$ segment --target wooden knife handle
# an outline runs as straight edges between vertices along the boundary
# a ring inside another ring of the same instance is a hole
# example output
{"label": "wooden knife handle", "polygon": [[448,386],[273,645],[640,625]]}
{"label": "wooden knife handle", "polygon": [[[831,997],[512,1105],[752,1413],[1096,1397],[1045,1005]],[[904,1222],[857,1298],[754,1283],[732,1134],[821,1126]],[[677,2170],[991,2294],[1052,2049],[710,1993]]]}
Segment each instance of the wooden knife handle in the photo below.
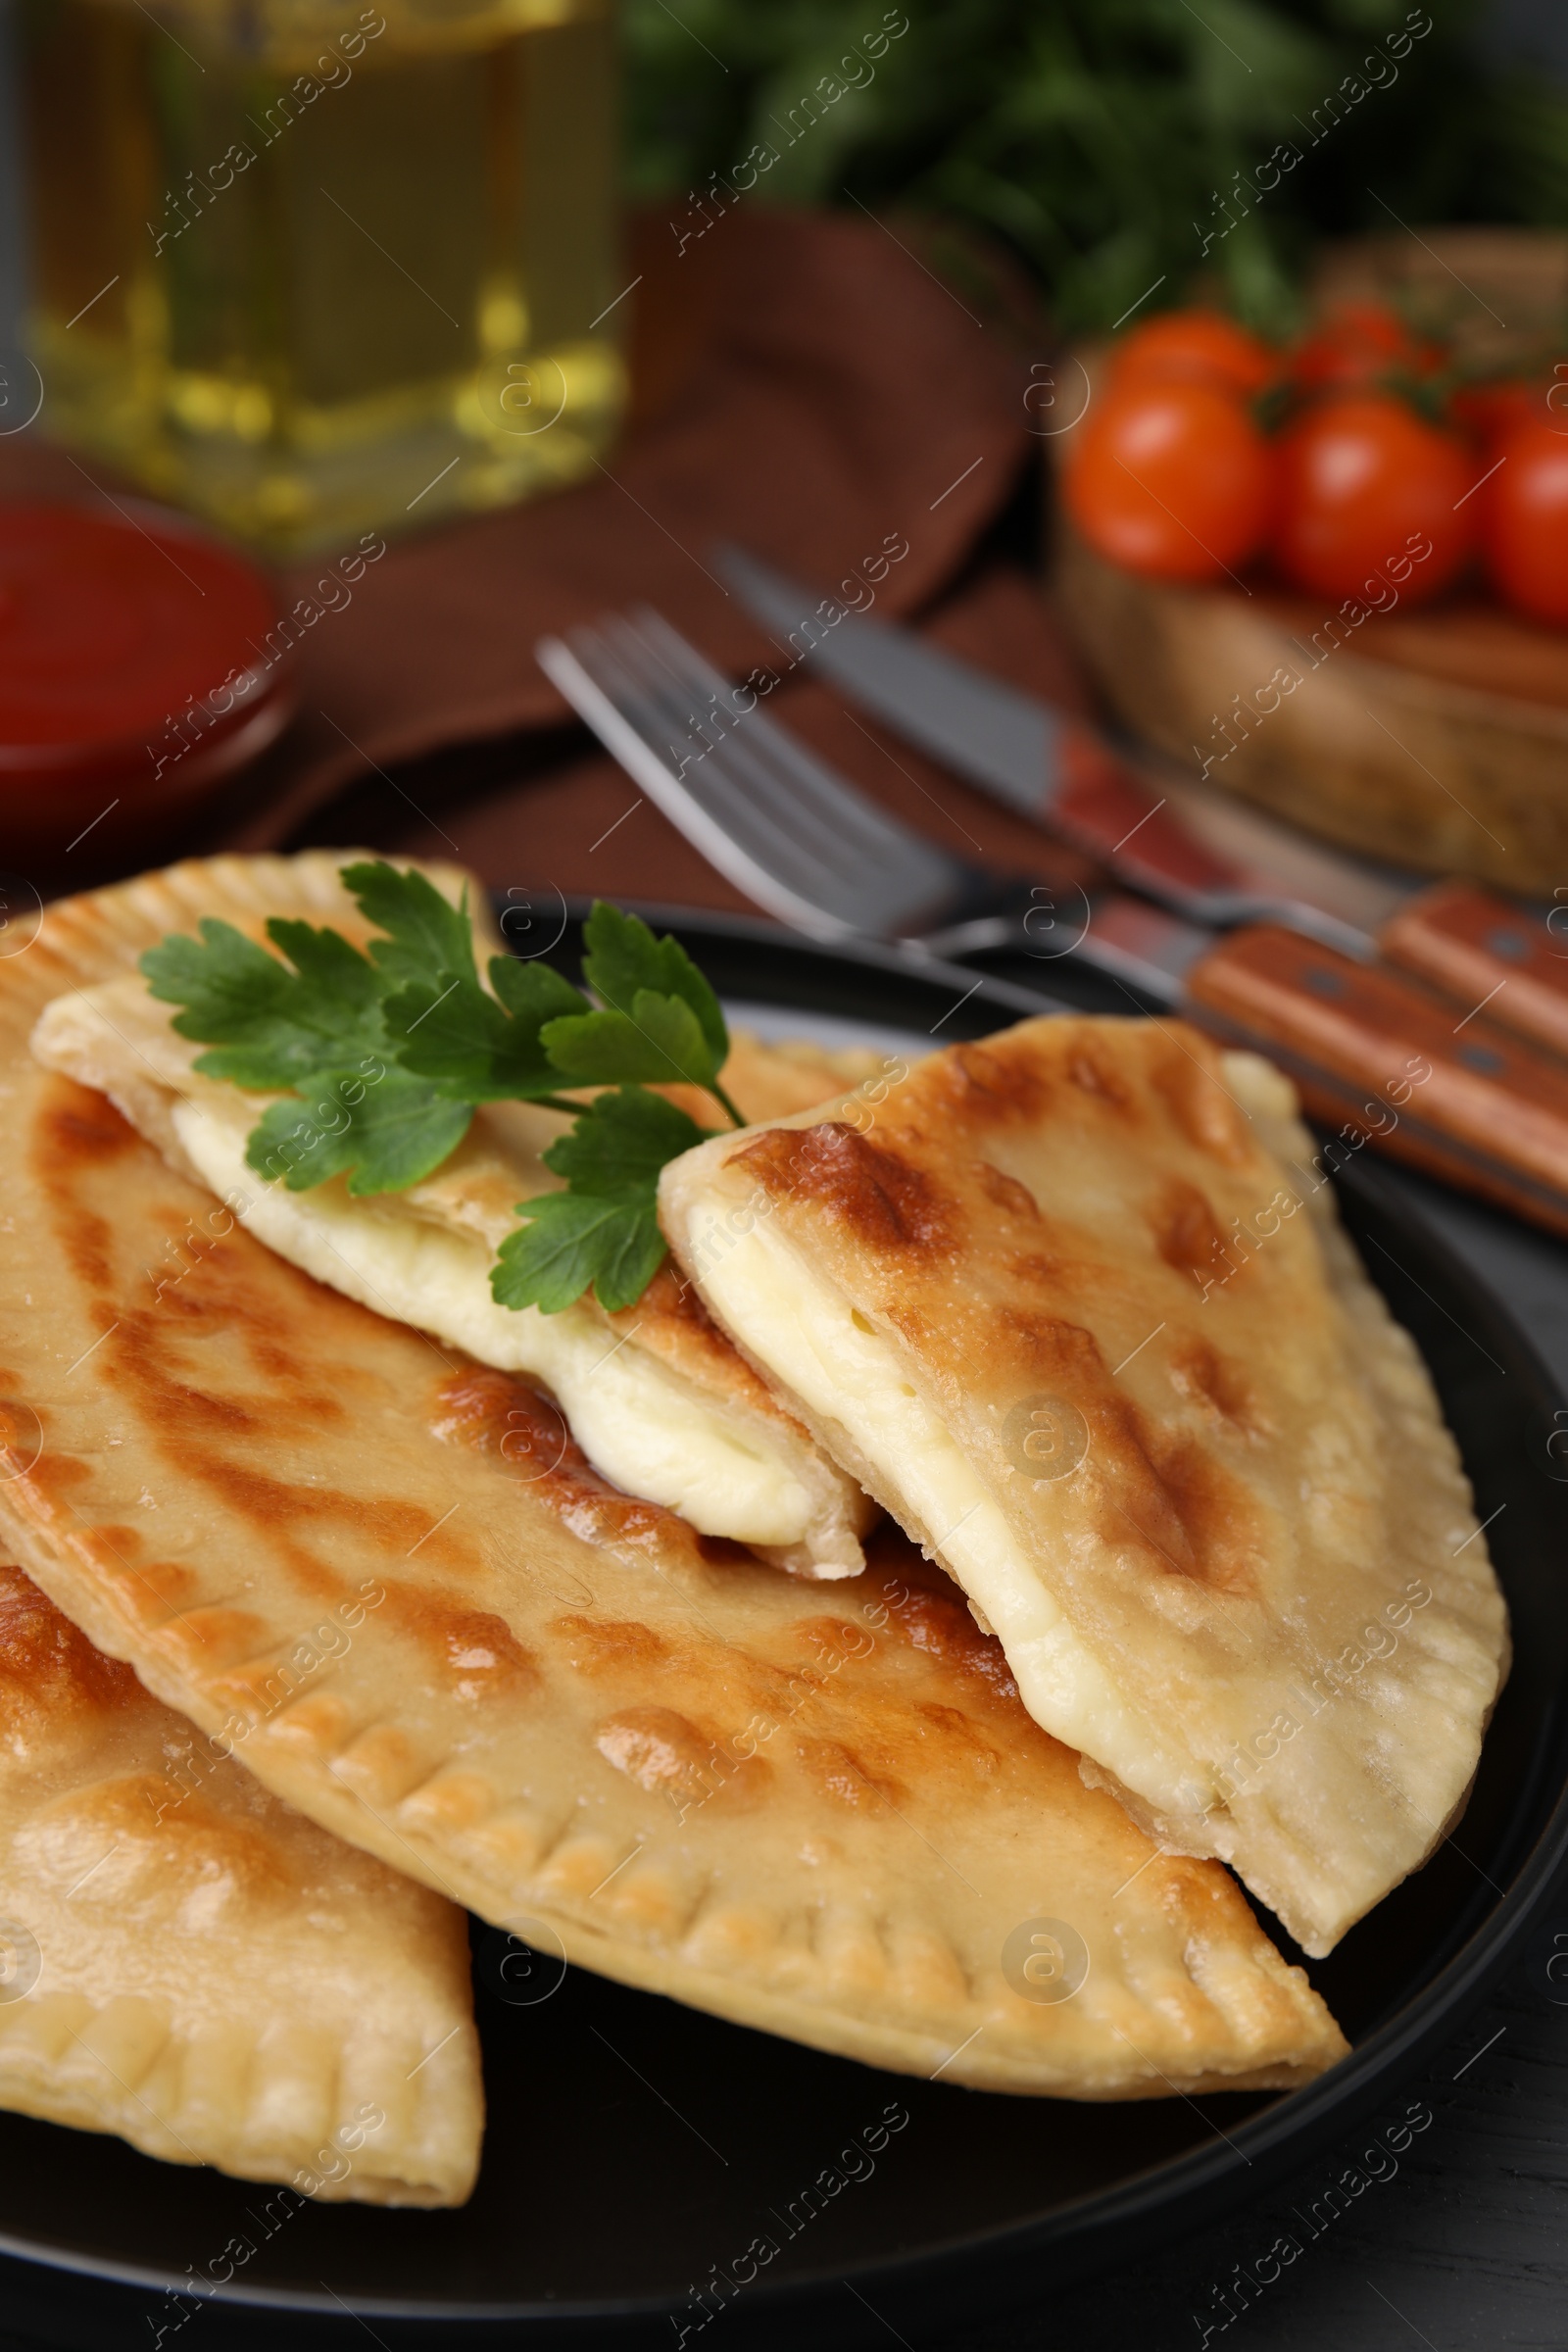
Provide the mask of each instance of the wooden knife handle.
{"label": "wooden knife handle", "polygon": [[1191,1009],[1200,1024],[1229,1042],[1262,1050],[1294,1078],[1313,1118],[1340,1129],[1343,1144],[1353,1150],[1365,1142],[1555,1231],[1568,1236],[1568,1067],[1478,1013],[1466,1013],[1396,973],[1357,962],[1284,929],[1260,925],[1232,934],[1198,962],[1187,978]]}
{"label": "wooden knife handle", "polygon": [[[1462,881],[1442,883],[1409,902],[1382,931],[1380,942],[1384,955],[1468,1007],[1485,1004],[1489,1018],[1568,1056],[1568,906],[1548,910],[1523,908]],[[1563,928],[1552,928],[1559,911]]]}
{"label": "wooden knife handle", "polygon": [[1167,809],[1139,777],[1088,729],[1067,721],[1060,729],[1055,745],[1055,773],[1038,811],[1038,818],[1117,874],[1121,880],[1159,899],[1173,886],[1196,893],[1236,888],[1240,879],[1236,866],[1212,854],[1180,817]]}

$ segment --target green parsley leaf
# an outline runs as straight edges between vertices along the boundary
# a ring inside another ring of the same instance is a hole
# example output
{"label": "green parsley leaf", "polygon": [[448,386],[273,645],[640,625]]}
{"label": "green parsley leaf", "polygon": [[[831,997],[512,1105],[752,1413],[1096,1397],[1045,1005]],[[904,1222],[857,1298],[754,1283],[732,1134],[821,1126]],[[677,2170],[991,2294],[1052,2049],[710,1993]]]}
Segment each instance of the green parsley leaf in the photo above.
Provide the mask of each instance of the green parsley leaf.
{"label": "green parsley leaf", "polygon": [[665,1246],[658,1224],[656,1187],[646,1183],[611,1194],[566,1192],[543,1196],[519,1205],[530,1220],[503,1241],[491,1276],[491,1291],[499,1303],[516,1309],[535,1304],[545,1313],[561,1312],[594,1286],[601,1304],[610,1312],[635,1302],[662,1262]]}
{"label": "green parsley leaf", "polygon": [[556,1016],[583,1010],[587,1000],[550,967],[498,956],[491,961],[490,974],[501,1003],[482,989],[476,979],[444,975],[438,980],[424,979],[387,999],[383,1015],[393,1052],[404,1068],[424,1078],[442,1095],[471,1102],[508,1099],[536,1100],[556,1093],[561,1079],[540,1039],[541,1026]]}
{"label": "green parsley leaf", "polygon": [[728,1053],[727,1030],[714,993],[674,938],[656,939],[643,921],[597,901],[585,927],[584,974],[603,1002],[603,1009],[565,1014],[543,1025],[540,1038],[556,1068],[574,1082],[694,1083],[712,1094],[738,1127],[745,1122],[720,1084],[719,1075]]}
{"label": "green parsley leaf", "polygon": [[582,1009],[587,1002],[583,995],[553,968],[537,960],[520,961],[509,956],[492,956],[488,969],[491,984],[502,1004],[516,1019],[541,1023],[554,1015]]}
{"label": "green parsley leaf", "polygon": [[553,1143],[543,1156],[551,1171],[567,1179],[574,1192],[610,1196],[633,1184],[655,1184],[665,1162],[707,1139],[705,1130],[676,1105],[636,1086],[622,1086],[618,1091],[600,1096],[581,1112],[572,1129]]}
{"label": "green parsley leaf", "polygon": [[420,1080],[383,1064],[380,1079],[344,1069],[323,1076],[304,1101],[288,1096],[270,1105],[248,1139],[246,1162],[257,1174],[299,1193],[338,1175],[347,1175],[349,1193],[356,1197],[404,1190],[438,1168],[463,1139],[472,1118],[471,1104],[444,1100]]}
{"label": "green parsley leaf", "polygon": [[[645,1086],[684,1080],[706,1090],[741,1124],[719,1082],[729,1041],[716,996],[678,944],[601,901],[587,922],[584,969],[598,1004],[542,962],[499,956],[489,962],[490,992],[479,983],[467,906],[454,908],[424,876],[376,859],[344,867],[342,880],[380,934],[365,956],[337,932],[276,917],[267,925],[272,955],[224,922],[204,920],[199,939],[170,938],[141,958],[153,995],[179,1006],[174,1029],[212,1048],[195,1065],[206,1075],[279,1095],[248,1138],[246,1161],[260,1175],[299,1193],[340,1176],[355,1197],[404,1190],[438,1168],[463,1139],[478,1102],[528,1100],[571,1114],[573,1123],[545,1155],[568,1189],[519,1204],[524,1223],[503,1244],[491,1280],[498,1301],[557,1313],[592,1288],[610,1310],[634,1302],[665,1255],[656,1208],[662,1166],[705,1138],[696,1121]],[[583,1106],[559,1093],[562,1083],[614,1088]]]}
{"label": "green parsley leaf", "polygon": [[542,1042],[558,1071],[578,1083],[626,1081],[666,1084],[683,1080],[710,1089],[717,1074],[709,1044],[690,1005],[682,1000],[643,990],[635,994],[629,1010],[606,1009],[554,1019],[541,1030]]}
{"label": "green parsley leaf", "polygon": [[554,1172],[566,1178],[571,1189],[519,1203],[517,1212],[530,1220],[503,1243],[492,1275],[492,1292],[500,1303],[516,1308],[532,1304],[547,1313],[563,1311],[592,1285],[602,1305],[612,1311],[634,1302],[658,1270],[666,1250],[657,1218],[657,1177],[667,1160],[705,1139],[703,1130],[679,1107],[633,1085],[596,1099],[543,1156]]}
{"label": "green parsley leaf", "polygon": [[584,930],[584,977],[607,1006],[636,1015],[635,1001],[640,992],[680,1000],[689,1005],[708,1047],[710,1066],[716,1074],[728,1054],[728,1036],[722,1012],[712,988],[672,935],[658,940],[642,919],[600,900],[594,904]]}
{"label": "green parsley leaf", "polygon": [[382,859],[344,867],[340,877],[369,922],[390,936],[371,943],[370,954],[385,982],[393,986],[413,985],[436,976],[477,977],[466,893],[462,906],[454,907],[422,873],[399,870]]}
{"label": "green parsley leaf", "polygon": [[381,1049],[380,985],[373,967],[336,933],[275,918],[268,925],[269,935],[290,959],[293,969],[224,922],[204,917],[199,940],[173,936],[143,955],[139,965],[156,999],[183,1005],[172,1024],[183,1036],[221,1049],[202,1055],[195,1066],[204,1074],[257,1090],[287,1089],[375,1054]]}
{"label": "green parsley leaf", "polygon": [[143,954],[138,964],[154,998],[188,1007],[172,1023],[180,1034],[201,1039],[211,1031],[231,1034],[237,1025],[272,1015],[287,998],[288,976],[277,960],[226,923],[207,916],[201,920],[199,939],[173,935]]}

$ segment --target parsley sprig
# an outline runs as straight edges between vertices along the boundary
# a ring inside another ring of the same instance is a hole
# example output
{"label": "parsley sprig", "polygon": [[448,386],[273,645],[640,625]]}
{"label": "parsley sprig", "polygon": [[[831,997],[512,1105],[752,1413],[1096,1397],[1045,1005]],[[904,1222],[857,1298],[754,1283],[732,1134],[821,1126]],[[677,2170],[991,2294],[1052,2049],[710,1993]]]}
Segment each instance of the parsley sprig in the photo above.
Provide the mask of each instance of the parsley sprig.
{"label": "parsley sprig", "polygon": [[[736,1127],[745,1121],[719,1081],[730,1041],[713,990],[676,941],[600,901],[585,925],[587,996],[548,966],[496,956],[480,981],[466,902],[454,908],[424,876],[377,861],[345,866],[341,878],[379,936],[362,953],[335,931],[275,917],[266,925],[274,956],[220,920],[204,919],[199,938],[172,937],[141,957],[153,996],[177,1005],[175,1031],[210,1048],[194,1065],[201,1074],[278,1096],[247,1139],[247,1165],[297,1192],[341,1174],[358,1197],[406,1189],[436,1169],[464,1140],[477,1104],[502,1100],[533,1102],[569,1115],[574,1123],[543,1155],[567,1189],[517,1203],[525,1222],[502,1244],[490,1282],[501,1304],[561,1312],[591,1288],[610,1311],[634,1303],[658,1270],[666,1250],[657,1220],[657,1182],[662,1166],[710,1132],[650,1086],[685,1081],[710,1095]],[[585,1104],[562,1089],[606,1087]]]}

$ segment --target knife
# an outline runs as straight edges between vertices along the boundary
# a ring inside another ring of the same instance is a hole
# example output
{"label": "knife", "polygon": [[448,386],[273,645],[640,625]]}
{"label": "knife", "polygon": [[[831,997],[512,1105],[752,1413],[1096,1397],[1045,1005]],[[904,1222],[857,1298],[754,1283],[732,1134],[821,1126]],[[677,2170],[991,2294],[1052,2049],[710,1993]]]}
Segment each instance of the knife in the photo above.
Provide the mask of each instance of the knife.
{"label": "knife", "polygon": [[976,867],[882,808],[742,693],[657,613],[644,610],[538,642],[538,663],[653,802],[715,866],[767,912],[816,938],[877,937],[912,956],[948,957],[1006,947],[1049,957],[1070,952],[1135,990],[1134,1008],[1153,1003],[1182,1010],[1224,1041],[1265,1052],[1295,1077],[1308,1111],[1341,1131],[1340,1148],[1352,1153],[1366,1141],[1568,1236],[1568,1064],[1493,1023],[1480,1004],[1463,1012],[1418,983],[1276,924],[1218,931],[1117,889],[1065,885],[1083,904],[1083,921],[1057,925],[1058,889]]}
{"label": "knife", "polygon": [[860,707],[1004,806],[1070,841],[1141,895],[1210,930],[1274,923],[1367,962],[1382,956],[1466,1006],[1486,1004],[1494,1021],[1568,1056],[1568,906],[1560,937],[1552,932],[1552,912],[1525,909],[1466,882],[1415,886],[1376,931],[1348,921],[1331,907],[1275,886],[1255,867],[1247,869],[1205,845],[1167,801],[1158,800],[1099,730],[904,629],[821,597],[741,549],[727,544],[714,551],[717,567],[747,609]]}

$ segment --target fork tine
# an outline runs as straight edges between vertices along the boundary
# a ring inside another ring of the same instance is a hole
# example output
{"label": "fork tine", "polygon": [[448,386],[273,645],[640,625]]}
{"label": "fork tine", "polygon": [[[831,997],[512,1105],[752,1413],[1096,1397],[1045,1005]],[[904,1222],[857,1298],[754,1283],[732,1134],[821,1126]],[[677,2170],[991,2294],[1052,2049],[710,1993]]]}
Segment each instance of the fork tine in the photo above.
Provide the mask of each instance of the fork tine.
{"label": "fork tine", "polygon": [[[721,821],[746,839],[758,858],[803,893],[864,928],[873,906],[880,911],[880,927],[951,893],[956,875],[940,852],[870,803],[768,717],[753,710],[737,714],[715,744],[707,736],[686,787]],[[644,674],[650,653],[679,698],[671,705],[667,683],[660,689],[663,710],[685,711],[685,690],[706,687],[716,704],[731,703],[725,681],[667,627],[657,622],[659,643],[651,647],[643,634],[637,666]],[[635,633],[618,627],[616,640],[630,650]]]}
{"label": "fork tine", "polygon": [[582,656],[592,648],[573,649],[558,637],[548,636],[537,643],[534,655],[545,672],[628,773],[709,862],[764,910],[809,936],[829,941],[848,936],[857,926],[819,906],[779,879],[723,824],[687,795],[662,757],[622,712]]}
{"label": "fork tine", "polygon": [[[716,745],[708,740],[686,787],[732,830],[743,834],[757,858],[802,893],[861,929],[874,913],[874,927],[884,932],[951,892],[967,874],[938,849],[873,804],[768,716],[754,710],[736,715]],[[735,709],[726,680],[657,614],[645,615],[637,666],[645,676],[650,653],[679,696],[705,688],[714,705]],[[636,634],[622,624],[616,638],[629,649]]]}
{"label": "fork tine", "polygon": [[[757,757],[760,771],[764,756],[775,761],[794,791],[788,796],[793,816],[803,801],[822,810],[842,835],[852,832],[868,855],[881,855],[904,847],[913,839],[908,828],[821,762],[769,714],[756,709],[744,714],[746,732],[732,737],[737,759],[748,751]],[[646,641],[674,676],[723,701],[731,694],[727,681],[658,613],[644,607],[637,615]]]}
{"label": "fork tine", "polygon": [[[666,723],[697,728],[703,747],[692,766],[707,763],[723,743],[727,753],[720,764],[738,783],[752,786],[752,806],[758,816],[783,817],[782,838],[799,840],[804,827],[815,829],[819,854],[843,853],[846,815],[834,797],[814,776],[807,793],[793,793],[767,758],[767,739],[749,725],[744,739],[739,735],[739,714],[730,703],[731,728],[715,727],[716,740],[710,740],[701,718],[686,706],[706,690],[715,702],[725,703],[729,689],[712,687],[713,672],[678,663],[681,641],[668,631],[674,645],[650,644],[646,630],[627,620],[613,623],[614,643],[643,684],[650,701]],[[691,789],[701,798],[713,789],[717,769],[705,778],[695,778]]]}
{"label": "fork tine", "polygon": [[788,794],[780,777],[768,763],[766,739],[749,723],[743,737],[740,732],[741,714],[729,704],[730,727],[717,726],[711,739],[698,714],[687,709],[692,698],[706,689],[722,703],[729,690],[721,684],[716,691],[710,683],[712,673],[676,667],[665,648],[650,643],[647,635],[632,621],[618,619],[613,626],[615,647],[637,674],[651,705],[667,723],[697,727],[703,748],[693,765],[705,763],[722,744],[726,749],[726,765],[737,781],[749,780],[758,789],[759,807],[778,809],[781,803],[797,836],[804,818],[829,828],[836,846],[843,847],[844,813],[831,791],[824,791],[819,779],[805,800]]}
{"label": "fork tine", "polygon": [[[953,894],[968,869],[870,801],[765,713],[736,711],[729,682],[657,613],[645,609],[633,618],[610,614],[596,627],[543,640],[535,650],[541,665],[645,791],[714,865],[770,912],[819,938],[868,931],[885,936]],[[670,740],[671,730],[691,742],[694,727],[703,748],[694,759]],[[713,708],[701,715],[690,707],[694,698]]]}
{"label": "fork tine", "polygon": [[[784,885],[813,895],[825,870],[843,869],[843,834],[834,831],[825,811],[814,824],[790,823],[776,796],[746,790],[747,777],[733,775],[712,746],[704,751],[700,775],[690,783],[676,775],[674,784],[722,824],[743,849]],[[635,636],[618,626],[589,643],[586,633],[577,633],[571,644],[626,716],[648,740],[667,736],[670,720],[641,688],[648,658]]]}

